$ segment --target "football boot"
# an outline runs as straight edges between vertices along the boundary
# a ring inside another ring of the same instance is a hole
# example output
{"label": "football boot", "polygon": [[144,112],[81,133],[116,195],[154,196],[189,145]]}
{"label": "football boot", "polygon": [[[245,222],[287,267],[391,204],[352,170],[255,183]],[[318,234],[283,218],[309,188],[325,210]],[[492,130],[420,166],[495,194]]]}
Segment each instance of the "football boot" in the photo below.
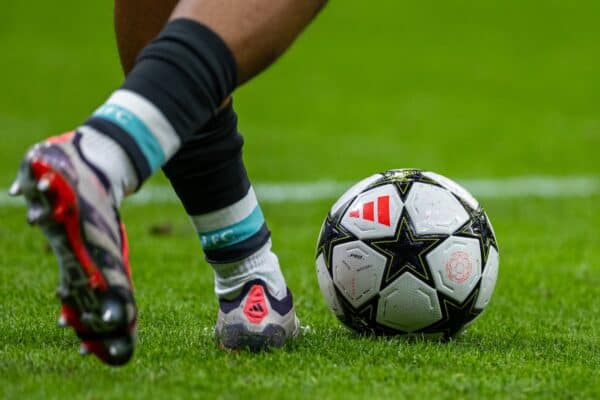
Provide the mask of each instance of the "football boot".
{"label": "football boot", "polygon": [[126,234],[111,193],[109,182],[97,168],[87,161],[79,146],[81,134],[73,132],[61,136],[53,137],[32,147],[27,153],[20,166],[17,177],[10,190],[12,196],[24,195],[27,206],[27,220],[30,224],[39,226],[46,237],[57,259],[59,268],[59,284],[56,293],[62,304],[58,324],[62,327],[72,327],[81,341],[80,352],[84,355],[92,353],[107,364],[122,365],[130,359],[133,353],[135,339],[136,311],[133,295]]}
{"label": "football boot", "polygon": [[294,310],[292,295],[288,288],[287,294],[283,299],[279,300],[271,295],[265,283],[261,280],[254,280],[246,283],[238,296],[234,300],[219,299],[219,309],[215,331],[215,335],[221,347],[225,349],[258,351],[281,347],[285,344],[287,340],[297,336],[300,329],[300,324]]}

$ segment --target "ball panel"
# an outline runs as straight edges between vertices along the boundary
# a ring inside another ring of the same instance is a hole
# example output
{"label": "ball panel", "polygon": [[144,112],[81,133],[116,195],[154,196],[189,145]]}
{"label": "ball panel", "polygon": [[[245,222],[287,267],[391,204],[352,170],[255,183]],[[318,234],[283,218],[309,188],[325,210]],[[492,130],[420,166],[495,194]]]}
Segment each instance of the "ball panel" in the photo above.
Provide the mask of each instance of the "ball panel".
{"label": "ball panel", "polygon": [[426,259],[433,276],[437,289],[449,297],[459,302],[463,302],[478,283],[481,276],[482,264],[481,257],[481,253],[478,240],[469,238],[452,236],[444,241],[428,254],[427,253]]}
{"label": "ball panel", "polygon": [[386,264],[386,257],[380,254],[366,244],[360,241],[355,241],[338,245],[334,247],[332,257],[332,264],[333,282],[348,301],[353,307],[357,308],[377,294],[384,272]]}
{"label": "ball panel", "polygon": [[316,260],[318,281],[321,292],[325,299],[326,303],[338,318],[343,315],[342,308],[340,304],[335,290],[333,281],[329,273],[325,260],[324,255],[321,253]]}
{"label": "ball panel", "polygon": [[451,234],[469,220],[469,215],[457,199],[447,190],[433,185],[417,182],[413,184],[409,194],[405,206],[412,220],[417,234]]}
{"label": "ball panel", "polygon": [[489,253],[486,265],[485,266],[481,281],[480,291],[475,307],[479,309],[484,309],[488,305],[494,290],[497,278],[499,267],[499,255],[497,250],[493,247],[491,247]]}
{"label": "ball panel", "polygon": [[478,289],[475,289],[467,298],[464,302],[460,303],[450,298],[440,291],[437,292],[439,301],[442,306],[442,312],[443,316],[441,320],[428,327],[423,329],[423,332],[429,333],[436,332],[443,332],[446,340],[460,333],[469,322],[477,318],[480,314],[482,310],[478,310],[474,307],[478,294]]}
{"label": "ball panel", "polygon": [[375,174],[362,180],[353,186],[344,193],[336,202],[331,209],[331,214],[334,215],[338,212],[340,208],[358,194],[365,189],[370,185],[382,177],[382,174]]}
{"label": "ball panel", "polygon": [[390,237],[394,235],[397,224],[403,209],[403,203],[394,185],[388,184],[371,189],[359,195],[352,203],[345,212],[340,223],[345,228],[359,239],[368,239]]}
{"label": "ball panel", "polygon": [[479,208],[479,203],[472,195],[469,191],[459,184],[452,180],[444,176],[430,171],[425,171],[423,175],[437,182],[442,186],[466,202],[469,206],[475,210]]}
{"label": "ball panel", "polygon": [[405,273],[390,285],[381,291],[378,306],[376,319],[379,324],[396,329],[408,332],[413,332],[430,325],[438,321],[442,318],[442,313],[439,301],[435,290],[409,272]]}

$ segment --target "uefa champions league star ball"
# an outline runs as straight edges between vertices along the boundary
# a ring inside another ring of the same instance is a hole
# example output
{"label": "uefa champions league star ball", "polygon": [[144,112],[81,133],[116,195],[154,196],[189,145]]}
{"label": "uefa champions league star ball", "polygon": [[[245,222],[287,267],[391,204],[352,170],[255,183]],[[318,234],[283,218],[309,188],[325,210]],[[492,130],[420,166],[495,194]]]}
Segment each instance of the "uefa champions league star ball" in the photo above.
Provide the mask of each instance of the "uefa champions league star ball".
{"label": "uefa champions league star ball", "polygon": [[412,169],[399,169],[377,174],[362,180],[351,188],[333,205],[322,227],[317,244],[316,262],[319,285],[329,307],[345,325],[362,334],[422,336],[449,339],[475,320],[487,306],[494,290],[499,268],[498,246],[491,223],[476,199],[465,189],[451,180],[435,173]]}

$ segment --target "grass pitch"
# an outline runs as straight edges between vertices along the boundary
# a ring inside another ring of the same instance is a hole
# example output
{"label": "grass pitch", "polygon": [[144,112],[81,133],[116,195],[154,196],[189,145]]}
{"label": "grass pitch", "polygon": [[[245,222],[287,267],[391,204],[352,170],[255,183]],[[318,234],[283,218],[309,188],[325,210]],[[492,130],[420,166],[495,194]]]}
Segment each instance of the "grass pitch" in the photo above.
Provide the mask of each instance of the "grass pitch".
{"label": "grass pitch", "polygon": [[[124,368],[112,369],[91,358],[80,359],[74,334],[54,327],[59,306],[53,295],[57,279],[55,262],[39,232],[25,227],[23,207],[0,206],[0,395],[6,399],[99,398],[483,398],[600,398],[600,307],[597,300],[600,295],[600,197],[597,190],[586,196],[480,198],[494,225],[500,245],[500,274],[494,297],[485,314],[463,335],[447,344],[356,337],[341,326],[325,306],[318,289],[313,260],[314,246],[323,217],[334,200],[262,204],[304,328],[304,334],[286,349],[263,354],[225,353],[217,349],[211,334],[216,312],[210,268],[202,261],[200,246],[180,205],[125,205],[123,215],[128,225],[140,316],[139,343],[134,360]],[[238,92],[236,103],[246,141],[246,158],[251,177],[258,182],[311,181],[323,179],[352,180],[389,168],[414,167],[433,170],[454,178],[489,178],[526,175],[599,177],[600,105],[600,28],[596,22],[600,6],[592,1],[569,3],[553,1],[413,2],[380,1],[375,4],[349,0],[332,4],[278,64]],[[110,8],[101,2],[68,1],[59,4],[7,3],[0,39],[6,55],[1,63],[0,130],[3,139],[0,175],[0,187],[7,188],[23,153],[30,143],[79,124],[121,81],[112,34]],[[154,227],[168,224],[168,233]],[[166,184],[160,176],[152,184]]]}

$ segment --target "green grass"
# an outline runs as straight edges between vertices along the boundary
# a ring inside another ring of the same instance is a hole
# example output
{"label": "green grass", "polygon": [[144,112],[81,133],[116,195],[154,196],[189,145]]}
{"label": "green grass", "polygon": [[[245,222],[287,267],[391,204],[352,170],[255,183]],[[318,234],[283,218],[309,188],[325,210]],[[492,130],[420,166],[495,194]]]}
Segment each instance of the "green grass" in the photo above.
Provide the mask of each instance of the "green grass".
{"label": "green grass", "polygon": [[[283,350],[258,355],[224,353],[216,348],[211,332],[216,312],[210,268],[203,262],[199,244],[180,205],[125,206],[123,212],[128,225],[140,316],[139,343],[134,360],[124,368],[112,369],[91,358],[80,359],[73,333],[55,328],[58,304],[53,294],[57,279],[55,263],[39,231],[26,228],[22,208],[0,207],[0,396],[8,399],[97,398],[412,398],[600,398],[600,307],[597,300],[600,295],[600,195],[586,197],[481,199],[495,227],[501,250],[500,275],[494,296],[486,313],[462,336],[447,344],[356,337],[340,326],[323,302],[316,281],[313,254],[319,227],[332,201],[263,205],[300,317],[307,328],[301,338]],[[382,1],[374,3],[349,0],[333,3],[280,62],[238,92],[236,104],[247,143],[245,153],[249,171],[255,181],[354,180],[383,169],[412,166],[433,170],[455,178],[486,178],[527,175],[600,175],[600,162],[596,154],[600,144],[600,31],[598,2],[520,1]],[[121,81],[112,31],[110,9],[104,2],[77,2],[70,0],[59,3],[8,2],[4,7],[0,44],[5,51],[1,67],[0,130],[3,140],[0,167],[0,187],[7,188],[23,151],[36,140],[79,124]],[[152,236],[151,227],[158,224],[172,224],[172,234]]]}

